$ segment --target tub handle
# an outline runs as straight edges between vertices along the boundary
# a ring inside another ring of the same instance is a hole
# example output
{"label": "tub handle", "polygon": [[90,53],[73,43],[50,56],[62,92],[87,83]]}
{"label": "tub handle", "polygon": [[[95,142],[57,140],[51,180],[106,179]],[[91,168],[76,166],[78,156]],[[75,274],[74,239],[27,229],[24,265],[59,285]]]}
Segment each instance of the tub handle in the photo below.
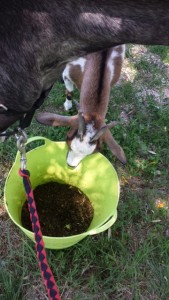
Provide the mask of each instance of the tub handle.
{"label": "tub handle", "polygon": [[[36,137],[32,137],[28,138],[27,142],[24,144],[27,145],[32,142],[35,141],[40,140],[44,140],[45,142],[45,144],[50,143],[51,143],[51,139],[50,141],[48,138],[40,136],[34,136]],[[20,159],[20,153],[18,150],[16,154],[15,162],[19,160],[17,159]],[[35,149],[38,147],[33,148]],[[27,151],[26,152],[27,154]]]}
{"label": "tub handle", "polygon": [[97,234],[102,232],[106,230],[113,225],[117,218],[117,210],[116,210],[113,216],[105,223],[99,227],[95,229],[89,231],[88,234],[91,235]]}
{"label": "tub handle", "polygon": [[44,143],[50,142],[52,141],[48,139],[48,138],[40,136],[36,136],[28,138],[27,142],[25,143],[28,144],[31,142],[39,140],[43,140],[46,142]]}

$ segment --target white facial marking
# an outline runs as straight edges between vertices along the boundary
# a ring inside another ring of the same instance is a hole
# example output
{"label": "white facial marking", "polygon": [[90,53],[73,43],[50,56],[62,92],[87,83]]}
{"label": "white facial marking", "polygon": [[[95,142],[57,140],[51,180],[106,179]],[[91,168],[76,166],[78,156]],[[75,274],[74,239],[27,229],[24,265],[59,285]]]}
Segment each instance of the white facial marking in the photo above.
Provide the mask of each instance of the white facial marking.
{"label": "white facial marking", "polygon": [[86,126],[86,133],[84,137],[83,136],[83,141],[79,141],[81,140],[77,137],[74,138],[71,143],[71,150],[69,150],[67,158],[67,161],[68,165],[73,167],[77,166],[84,157],[93,153],[96,147],[96,144],[91,144],[89,143],[92,137],[95,135],[96,131],[94,128],[94,125],[95,124],[91,123]]}
{"label": "white facial marking", "polygon": [[67,99],[66,100],[64,103],[64,107],[66,111],[70,110],[72,107],[72,101]]}

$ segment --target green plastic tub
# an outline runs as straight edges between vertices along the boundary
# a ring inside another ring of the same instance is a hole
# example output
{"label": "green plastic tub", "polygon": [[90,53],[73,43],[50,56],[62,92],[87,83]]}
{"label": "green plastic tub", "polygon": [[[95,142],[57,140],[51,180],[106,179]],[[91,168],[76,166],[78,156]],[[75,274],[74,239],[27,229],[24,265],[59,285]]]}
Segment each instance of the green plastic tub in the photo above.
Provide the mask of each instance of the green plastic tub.
{"label": "green plastic tub", "polygon": [[[55,181],[61,183],[68,184],[77,187],[87,195],[93,205],[94,211],[94,217],[87,231],[83,233],[67,237],[53,237],[43,236],[45,247],[51,249],[61,249],[69,247],[77,243],[87,236],[97,234],[104,231],[113,225],[117,217],[117,208],[119,197],[119,181],[116,172],[111,164],[104,156],[99,153],[93,154],[87,157],[75,168],[69,167],[66,162],[67,146],[65,142],[54,142],[42,137],[36,137],[28,140],[28,142],[39,140],[44,140],[44,144],[35,148],[27,153],[27,168],[30,172],[31,176],[30,178],[33,190],[37,186],[48,182]],[[17,153],[15,161],[6,180],[4,193],[5,195],[5,203],[8,214],[12,220],[33,242],[34,240],[34,234],[22,226],[21,219],[21,210],[26,198],[22,180],[18,173],[20,166],[20,154]]]}

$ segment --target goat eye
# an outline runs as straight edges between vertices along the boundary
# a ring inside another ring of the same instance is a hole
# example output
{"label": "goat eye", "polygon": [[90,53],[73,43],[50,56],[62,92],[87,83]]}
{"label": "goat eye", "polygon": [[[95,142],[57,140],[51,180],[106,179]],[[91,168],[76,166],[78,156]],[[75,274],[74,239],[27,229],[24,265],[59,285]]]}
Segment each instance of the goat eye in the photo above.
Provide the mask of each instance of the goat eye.
{"label": "goat eye", "polygon": [[78,132],[76,136],[80,141],[81,142],[83,142],[84,134],[80,134]]}
{"label": "goat eye", "polygon": [[89,144],[92,145],[97,144],[97,140],[95,141],[89,141]]}

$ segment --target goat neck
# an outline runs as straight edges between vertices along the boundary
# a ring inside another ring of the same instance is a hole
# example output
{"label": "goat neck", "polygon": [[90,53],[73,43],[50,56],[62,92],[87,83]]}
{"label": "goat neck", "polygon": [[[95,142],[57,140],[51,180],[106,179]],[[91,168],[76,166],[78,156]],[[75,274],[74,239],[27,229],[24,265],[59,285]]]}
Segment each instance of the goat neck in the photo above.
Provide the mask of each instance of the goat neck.
{"label": "goat neck", "polygon": [[80,97],[80,110],[82,111],[86,121],[90,120],[93,116],[97,120],[104,119],[107,111],[110,91],[110,72],[106,64],[107,63],[108,51],[103,51],[88,55],[88,58],[86,62],[81,88]]}

